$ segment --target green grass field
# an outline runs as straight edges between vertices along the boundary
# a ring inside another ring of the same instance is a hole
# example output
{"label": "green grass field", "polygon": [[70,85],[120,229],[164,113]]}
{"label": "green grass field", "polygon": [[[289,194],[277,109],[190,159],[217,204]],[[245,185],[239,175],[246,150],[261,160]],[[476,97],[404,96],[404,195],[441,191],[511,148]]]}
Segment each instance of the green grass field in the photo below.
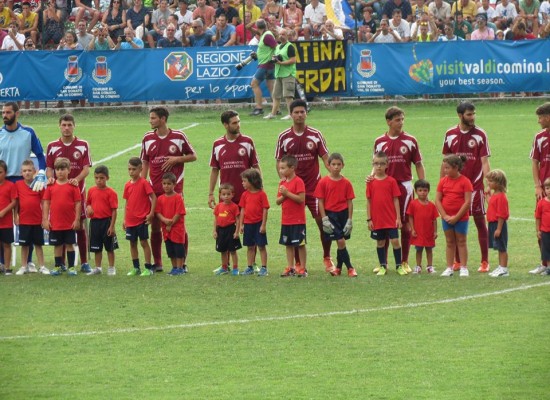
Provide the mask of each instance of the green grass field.
{"label": "green grass field", "polygon": [[[322,265],[322,254],[316,228],[310,218],[308,252],[310,277],[303,279],[283,279],[278,276],[285,266],[284,248],[278,244],[281,211],[275,204],[277,179],[274,155],[277,134],[289,125],[287,121],[266,121],[248,116],[248,110],[242,110],[241,129],[255,140],[259,152],[266,190],[272,203],[268,220],[269,276],[264,279],[253,277],[214,276],[211,271],[220,264],[211,235],[213,216],[207,206],[210,150],[213,140],[224,133],[217,111],[174,110],[168,122],[172,128],[184,128],[198,155],[198,161],[186,166],[185,195],[190,246],[188,276],[172,277],[162,273],[148,278],[124,276],[132,266],[121,226],[123,215],[122,187],[128,179],[126,169],[128,157],[140,154],[137,145],[148,128],[148,112],[88,110],[76,113],[78,136],[89,141],[95,164],[104,159],[111,172],[110,185],[118,191],[121,202],[117,230],[122,247],[117,253],[117,276],[0,276],[0,290],[4,304],[0,313],[0,364],[1,372],[0,399],[500,399],[548,399],[550,351],[546,341],[550,308],[549,279],[527,274],[539,260],[533,217],[534,197],[529,156],[533,136],[539,129],[534,111],[539,102],[478,103],[477,123],[488,132],[492,152],[491,167],[504,169],[508,173],[511,217],[509,224],[510,278],[495,279],[476,273],[480,258],[474,226],[469,237],[470,278],[440,278],[439,274],[399,277],[392,269],[386,277],[375,277],[370,271],[376,264],[375,242],[369,238],[365,220],[364,176],[369,172],[373,140],[387,129],[383,114],[388,105],[374,104],[313,110],[307,122],[324,133],[330,150],[343,153],[346,162],[344,174],[353,182],[356,194],[353,236],[347,246],[360,276],[356,279],[327,276]],[[434,189],[439,177],[444,130],[458,122],[454,104],[401,104],[406,112],[405,130],[418,137],[428,177]],[[21,122],[34,127],[45,145],[59,136],[56,114],[22,115]],[[444,239],[441,228],[434,255],[437,272],[444,269]],[[240,252],[240,267],[245,265],[245,251]],[[491,262],[496,267],[496,253],[490,252]],[[49,267],[54,261],[48,248]]]}

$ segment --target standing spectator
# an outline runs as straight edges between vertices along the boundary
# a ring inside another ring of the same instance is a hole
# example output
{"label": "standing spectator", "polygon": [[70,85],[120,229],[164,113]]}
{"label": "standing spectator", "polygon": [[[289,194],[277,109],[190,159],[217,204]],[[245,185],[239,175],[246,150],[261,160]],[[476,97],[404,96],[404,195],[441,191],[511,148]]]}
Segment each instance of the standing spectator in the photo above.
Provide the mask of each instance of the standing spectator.
{"label": "standing spectator", "polygon": [[319,0],[311,0],[310,4],[306,5],[304,12],[304,16],[306,23],[303,30],[304,34],[304,38],[307,40],[320,36],[321,28],[323,26],[327,19],[326,9],[324,4],[319,2]]}
{"label": "standing spectator", "polygon": [[99,10],[100,2],[99,0],[93,0],[93,6],[92,4],[92,0],[75,0],[74,5],[75,6],[72,10],[71,15],[75,17],[75,26],[78,26],[79,21],[84,18],[91,20],[91,21],[88,27],[89,32],[96,24],[99,21],[101,14]]}
{"label": "standing spectator", "polygon": [[[126,23],[128,28],[132,29],[135,33],[136,37],[141,40],[147,31],[150,21],[150,16],[148,12],[147,8],[143,7],[142,0],[133,0],[134,6],[126,11]],[[126,35],[126,28],[123,33]]]}
{"label": "standing spectator", "polygon": [[390,43],[401,42],[401,38],[400,38],[398,33],[393,30],[389,25],[389,21],[384,18],[380,21],[380,25],[375,34],[369,39],[369,43]]}
{"label": "standing spectator", "polygon": [[171,14],[171,12],[167,4],[167,0],[160,0],[159,5],[157,9],[153,11],[151,20],[153,25],[152,29],[147,32],[146,39],[150,48],[155,48],[155,43],[163,37],[168,21],[168,19]]}
{"label": "standing spectator", "polygon": [[126,11],[121,4],[122,0],[110,0],[109,8],[103,15],[102,21],[103,25],[108,27],[109,35],[112,40],[116,41],[118,37],[124,35],[124,29],[127,25],[126,15]]}
{"label": "standing spectator", "polygon": [[31,10],[30,3],[25,1],[22,5],[22,12],[19,16],[20,26],[20,33],[24,34],[26,38],[30,37],[34,43],[37,42],[38,36],[38,27],[39,17],[37,13]]}
{"label": "standing spectator", "polygon": [[0,49],[10,51],[17,51],[24,50],[25,35],[19,33],[19,26],[18,21],[15,19],[10,22],[8,32],[8,36],[4,38],[4,40]]}
{"label": "standing spectator", "polygon": [[495,40],[495,34],[492,28],[487,27],[487,14],[478,14],[476,18],[478,26],[477,29],[472,32],[471,36],[471,40]]}
{"label": "standing spectator", "polygon": [[[245,0],[244,3],[244,7],[245,11],[249,11],[251,14],[251,22],[255,22],[259,19],[262,18],[262,10],[255,4],[255,0]],[[243,21],[243,7],[241,6],[238,10],[239,20]],[[267,17],[262,19],[267,20]],[[224,0],[222,0],[222,4]]]}
{"label": "standing spectator", "polygon": [[288,8],[285,8],[283,14],[283,27],[293,29],[298,36],[302,28],[303,18],[303,13],[301,9],[297,7],[297,0],[289,0],[287,3]]}
{"label": "standing spectator", "polygon": [[428,11],[429,15],[433,17],[436,20],[441,20],[447,22],[449,22],[451,18],[451,7],[449,3],[443,0],[435,0],[430,2],[428,6]]}
{"label": "standing spectator", "polygon": [[402,18],[410,22],[411,22],[413,17],[412,9],[411,5],[408,0],[388,0],[385,4],[381,13],[382,18],[390,19],[393,15],[394,9],[400,9],[402,13]]}
{"label": "standing spectator", "polygon": [[290,106],[290,114],[293,120],[293,125],[281,133],[278,138],[275,155],[277,172],[279,172],[279,162],[283,156],[287,154],[294,155],[298,161],[298,165],[295,173],[304,181],[306,189],[306,204],[317,224],[319,230],[323,251],[323,263],[327,272],[333,271],[334,266],[330,254],[331,242],[324,237],[322,226],[322,220],[318,208],[318,202],[314,195],[315,189],[321,177],[319,163],[320,158],[324,167],[329,171],[328,162],[328,150],[324,137],[320,131],[306,125],[307,111],[307,104],[302,99],[297,99],[292,102]]}
{"label": "standing spectator", "polygon": [[192,26],[193,34],[186,38],[184,44],[193,47],[203,47],[207,46],[207,47],[211,46],[212,40],[212,35],[210,31],[206,32],[204,26],[202,19],[198,18],[193,21]]}
{"label": "standing spectator", "polygon": [[88,48],[90,43],[94,40],[94,35],[90,33],[87,32],[87,25],[85,20],[80,20],[77,26],[77,32],[76,30],[77,39],[78,43],[82,46],[83,50]]}
{"label": "standing spectator", "polygon": [[265,79],[270,95],[271,95],[273,91],[274,77],[274,64],[272,61],[272,57],[274,53],[277,42],[271,31],[267,30],[266,22],[262,19],[259,19],[256,23],[256,28],[260,37],[257,50],[258,62],[258,68],[252,79],[251,84],[255,99],[255,107],[250,115],[255,116],[261,115],[264,113],[262,105],[263,96],[260,85]]}
{"label": "standing spectator", "polygon": [[183,47],[182,42],[176,39],[175,36],[176,26],[173,24],[169,24],[166,29],[166,33],[167,37],[166,38],[162,37],[158,42],[157,44],[157,48],[166,48]]}
{"label": "standing spectator", "polygon": [[136,37],[135,38],[135,33],[132,28],[128,27],[124,29],[125,35],[124,37],[117,37],[117,43],[115,47],[116,50],[121,49],[121,50],[140,49],[144,49],[144,44],[142,40]]}
{"label": "standing spectator", "polygon": [[197,0],[197,6],[193,12],[193,19],[195,20],[199,18],[202,20],[206,30],[211,27],[215,24],[216,20],[215,16],[216,10],[212,7],[206,4],[206,0]]}
{"label": "standing spectator", "polygon": [[[196,154],[183,131],[173,130],[167,126],[169,111],[163,107],[153,107],[149,113],[149,120],[152,130],[145,133],[143,138],[140,157],[143,162],[143,168],[141,175],[144,179],[148,176],[156,196],[163,194],[162,177],[165,172],[172,172],[176,176],[177,182],[174,189],[181,196],[183,192],[184,180],[184,165],[197,159]],[[162,271],[162,258],[161,254],[162,238],[159,218],[153,218],[151,226],[151,245],[156,271]],[[186,234],[185,243],[187,247],[188,242]]]}
{"label": "standing spectator", "polygon": [[238,22],[239,18],[239,13],[235,8],[230,6],[229,1],[230,0],[221,0],[220,5],[220,7],[216,10],[215,17],[217,18],[222,14],[226,16],[227,23],[236,26]]}
{"label": "standing spectator", "polygon": [[234,46],[236,43],[236,29],[234,25],[227,23],[227,19],[225,15],[221,14],[217,19],[216,24],[211,28],[210,33],[211,31],[212,44],[218,47],[225,47]]}
{"label": "standing spectator", "polygon": [[[449,128],[446,132],[442,151],[443,155],[458,154],[467,156],[461,173],[470,180],[473,186],[473,191],[471,199],[470,213],[473,217],[478,233],[478,238],[481,255],[481,264],[478,271],[484,273],[489,272],[488,253],[488,233],[485,218],[485,203],[484,178],[490,171],[490,166],[489,162],[490,152],[487,136],[485,131],[475,125],[476,114],[474,104],[467,102],[462,102],[457,107],[459,122],[457,126]],[[457,256],[454,266],[455,271],[460,268],[460,261],[466,263]],[[442,163],[440,175],[442,179],[445,175],[445,163]]]}
{"label": "standing spectator", "polygon": [[402,18],[402,13],[400,9],[396,8],[393,12],[393,18],[389,22],[391,28],[397,32],[400,37],[402,42],[407,42],[411,40],[410,26],[408,22]]}

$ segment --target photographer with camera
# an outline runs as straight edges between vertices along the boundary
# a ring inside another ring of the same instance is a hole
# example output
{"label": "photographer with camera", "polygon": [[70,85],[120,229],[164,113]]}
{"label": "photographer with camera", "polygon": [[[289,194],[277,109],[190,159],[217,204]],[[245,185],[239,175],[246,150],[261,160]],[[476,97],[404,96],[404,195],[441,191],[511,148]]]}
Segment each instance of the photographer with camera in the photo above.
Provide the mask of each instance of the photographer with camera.
{"label": "photographer with camera", "polygon": [[255,107],[250,116],[258,116],[264,113],[262,105],[262,91],[260,88],[260,84],[265,80],[271,96],[273,90],[273,86],[275,77],[274,74],[275,65],[272,59],[277,43],[277,42],[273,34],[267,28],[266,20],[260,19],[256,20],[256,29],[260,37],[257,50],[258,64],[258,68],[251,82],[251,86],[255,97]]}
{"label": "photographer with camera", "polygon": [[296,81],[296,49],[293,43],[289,42],[288,39],[291,29],[283,29],[279,35],[280,44],[276,48],[273,57],[275,65],[275,82],[272,96],[273,100],[272,111],[263,119],[274,119],[277,115],[282,98],[284,98],[287,106],[288,114],[280,119],[285,120],[291,119],[290,112],[290,105],[294,97]]}

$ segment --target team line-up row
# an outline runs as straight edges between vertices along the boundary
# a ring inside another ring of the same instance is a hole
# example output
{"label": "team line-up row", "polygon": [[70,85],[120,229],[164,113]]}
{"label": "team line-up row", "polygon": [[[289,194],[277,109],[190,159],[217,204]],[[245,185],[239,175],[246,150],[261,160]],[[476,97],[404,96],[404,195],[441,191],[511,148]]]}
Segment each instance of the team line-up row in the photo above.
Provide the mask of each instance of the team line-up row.
{"label": "team line-up row", "polygon": [[[499,250],[499,265],[489,275],[497,277],[508,276],[506,175],[501,170],[490,170],[488,158],[490,154],[486,133],[475,125],[475,105],[461,102],[456,108],[460,123],[446,131],[443,149],[444,158],[434,204],[428,200],[429,184],[425,179],[421,153],[416,138],[403,131],[404,111],[392,106],[386,112],[388,131],[374,141],[373,171],[367,182],[367,224],[376,243],[379,266],[375,268],[376,275],[385,275],[388,269],[387,248],[391,242],[397,274],[403,275],[422,272],[422,256],[425,248],[428,274],[434,272],[432,251],[437,233],[436,220],[440,215],[446,240],[446,267],[441,276],[452,276],[455,270],[462,276],[468,276],[466,239],[470,214],[477,228],[482,260],[478,272],[489,272],[488,248]],[[114,228],[117,216],[118,200],[117,193],[106,185],[110,173],[104,165],[94,169],[94,185],[85,196],[84,181],[92,165],[87,142],[74,136],[75,118],[70,114],[60,117],[61,138],[47,145],[45,156],[35,131],[18,123],[19,111],[16,103],[6,103],[2,109],[4,124],[0,136],[0,202],[0,238],[5,260],[10,260],[14,223],[19,226],[19,243],[22,249],[22,265],[17,274],[37,271],[28,252],[34,245],[41,272],[57,276],[67,270],[69,275],[76,275],[74,244],[78,244],[82,271],[92,275],[102,273],[102,251],[105,246],[109,261],[108,274],[115,275],[114,251],[118,246]],[[350,278],[358,276],[345,245],[353,228],[353,186],[341,173],[345,161],[339,153],[330,154],[322,133],[306,124],[307,104],[296,99],[289,109],[294,124],[279,135],[276,151],[280,180],[276,203],[282,210],[280,243],[286,247],[287,266],[280,276],[307,276],[306,230],[305,207],[309,208],[320,230],[325,270],[333,276],[341,275],[344,265]],[[124,187],[125,213],[123,226],[129,243],[133,267],[128,274],[146,276],[163,269],[161,249],[163,239],[172,265],[171,275],[186,274],[187,236],[184,222],[185,208],[182,197],[184,164],[196,160],[196,154],[184,133],[168,128],[168,109],[156,106],[149,113],[151,130],[144,135],[140,157],[129,159],[128,168],[130,179]],[[240,120],[237,111],[222,112],[221,121],[227,133],[215,141],[212,148],[209,202],[215,216],[214,235],[222,263],[215,274],[267,275],[266,227],[269,202],[263,188],[259,163],[253,139],[240,133]],[[547,273],[546,263],[550,254],[550,201],[546,200],[542,183],[550,177],[548,139],[550,132],[550,102],[536,110],[542,130],[535,138],[531,155],[538,204],[536,218],[543,263],[531,273]],[[55,267],[50,271],[45,267],[42,248],[44,228],[49,231],[49,243],[54,245]],[[241,246],[240,233],[247,248],[247,267],[239,272],[237,251]],[[410,244],[416,248],[416,268],[411,269],[408,260]],[[27,160],[31,151],[36,154],[40,170],[36,173],[33,162]],[[88,267],[87,248],[94,254],[95,268]],[[143,248],[145,269],[140,267],[138,244]],[[329,175],[321,179],[319,161],[329,170]],[[336,264],[331,257],[331,243],[337,243]],[[411,168],[414,164],[418,178],[413,187]],[[90,238],[86,234],[86,217],[90,218]],[[255,270],[255,258],[259,251],[261,266]],[[485,215],[485,198],[488,193],[488,197],[487,225]],[[490,184],[486,194],[483,178]],[[11,272],[6,261],[5,273]]]}

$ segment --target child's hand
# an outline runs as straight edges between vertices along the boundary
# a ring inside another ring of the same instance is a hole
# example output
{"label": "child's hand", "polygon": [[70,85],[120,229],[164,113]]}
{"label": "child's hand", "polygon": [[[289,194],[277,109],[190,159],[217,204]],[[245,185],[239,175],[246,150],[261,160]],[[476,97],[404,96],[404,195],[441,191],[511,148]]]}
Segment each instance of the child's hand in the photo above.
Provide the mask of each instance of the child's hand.
{"label": "child's hand", "polygon": [[542,235],[541,231],[537,231],[537,237],[538,239],[542,239]]}
{"label": "child's hand", "polygon": [[436,231],[434,234],[434,240],[437,239],[438,235]]}
{"label": "child's hand", "polygon": [[239,233],[242,234],[244,234],[244,226],[241,226],[239,229]]}
{"label": "child's hand", "polygon": [[233,233],[233,238],[236,239],[240,238],[239,237],[239,234],[236,230],[234,234]]}
{"label": "child's hand", "polygon": [[214,230],[212,235],[214,239],[217,239],[218,235],[217,236],[217,231]]}
{"label": "child's hand", "polygon": [[167,225],[166,227],[166,231],[169,232],[171,232],[172,226],[171,225]]}
{"label": "child's hand", "polygon": [[94,211],[91,205],[88,205],[86,208],[85,213],[86,211],[86,216],[89,218],[94,215]]}
{"label": "child's hand", "polygon": [[368,224],[368,228],[371,232],[372,231],[374,230],[374,226],[372,221],[368,221],[367,224]]}
{"label": "child's hand", "polygon": [[265,224],[262,224],[259,229],[259,231],[261,234],[265,234],[266,232],[266,228]]}
{"label": "child's hand", "polygon": [[447,223],[451,224],[452,216],[448,215],[447,215],[444,217],[443,218]]}
{"label": "child's hand", "polygon": [[19,225],[19,216],[17,213],[14,218],[14,223],[15,225]]}
{"label": "child's hand", "polygon": [[401,229],[402,228],[402,224],[401,219],[399,216],[396,221],[397,229]]}
{"label": "child's hand", "polygon": [[417,234],[415,230],[413,229],[411,229],[411,236],[413,237],[417,237]]}
{"label": "child's hand", "polygon": [[75,230],[79,230],[80,228],[80,220],[78,216],[77,218],[74,222],[72,226],[72,229]]}
{"label": "child's hand", "polygon": [[498,230],[495,230],[494,234],[494,238],[499,238],[501,234],[501,230],[500,229],[496,229]]}
{"label": "child's hand", "polygon": [[152,224],[153,216],[154,215],[150,214],[146,216],[146,218],[145,222],[147,225],[151,225]]}
{"label": "child's hand", "polygon": [[367,184],[371,182],[374,178],[374,175],[370,174],[372,175],[367,175],[365,178],[365,183]]}
{"label": "child's hand", "polygon": [[116,235],[114,226],[113,228],[108,228],[107,235],[110,237],[114,237]]}
{"label": "child's hand", "polygon": [[288,193],[288,189],[284,186],[282,184],[279,188],[279,194],[280,192],[282,196],[286,197]]}
{"label": "child's hand", "polygon": [[43,220],[42,223],[42,228],[49,231],[50,229],[50,224],[48,220]]}

